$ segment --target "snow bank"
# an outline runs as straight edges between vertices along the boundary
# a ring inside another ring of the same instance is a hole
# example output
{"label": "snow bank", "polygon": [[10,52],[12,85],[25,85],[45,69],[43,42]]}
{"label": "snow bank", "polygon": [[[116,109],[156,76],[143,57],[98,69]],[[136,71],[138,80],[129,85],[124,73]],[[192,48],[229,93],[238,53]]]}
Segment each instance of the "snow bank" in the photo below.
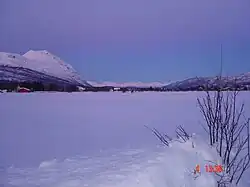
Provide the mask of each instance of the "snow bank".
{"label": "snow bank", "polygon": [[[87,157],[79,157],[69,158],[62,161],[55,160],[42,162],[38,168],[28,169],[9,168],[8,173],[10,184],[19,187],[27,187],[37,185],[43,187],[82,187],[86,186],[91,187],[173,187],[216,187],[216,179],[214,174],[205,171],[205,165],[209,164],[207,160],[215,162],[219,161],[216,152],[198,137],[195,137],[185,143],[173,142],[170,147],[164,147],[160,146],[153,150],[137,150],[133,149],[123,150],[103,151],[98,155]],[[197,164],[199,164],[201,169],[201,173],[194,174],[193,172]]]}

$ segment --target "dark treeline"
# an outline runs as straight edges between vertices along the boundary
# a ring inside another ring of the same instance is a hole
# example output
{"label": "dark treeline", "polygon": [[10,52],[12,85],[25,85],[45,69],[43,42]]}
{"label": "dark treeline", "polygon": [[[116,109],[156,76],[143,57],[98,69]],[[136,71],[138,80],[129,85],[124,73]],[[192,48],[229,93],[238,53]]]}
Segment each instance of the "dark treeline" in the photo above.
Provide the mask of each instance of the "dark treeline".
{"label": "dark treeline", "polygon": [[86,87],[84,91],[87,92],[108,92],[112,91],[127,92],[136,92],[153,91],[167,91],[163,88],[159,87],[147,87],[143,88],[135,87],[120,87],[118,88],[110,86],[104,86],[100,87]]}
{"label": "dark treeline", "polygon": [[8,92],[17,91],[17,88],[20,87],[24,87],[29,89],[32,91],[52,91],[71,92],[78,91],[78,89],[76,85],[62,84],[49,83],[35,82],[16,82],[10,81],[12,82],[5,81],[4,82],[0,82],[0,90],[7,90]]}
{"label": "dark treeline", "polygon": [[7,81],[1,82],[0,80],[0,90],[6,90],[9,92],[17,91],[17,87],[22,87],[30,89],[32,91],[48,91],[69,92],[74,92],[78,91],[87,92],[109,92],[113,91],[126,92],[167,92],[175,91],[173,92],[180,91],[214,91],[218,90],[218,88],[223,91],[229,91],[240,90],[238,91],[250,90],[250,86],[248,85],[237,85],[223,86],[221,87],[214,85],[208,87],[206,86],[194,85],[196,86],[175,86],[170,88],[168,87],[147,87],[143,88],[135,87],[124,87],[116,88],[111,86],[95,87],[88,87],[80,86],[84,89],[78,89],[80,88],[76,85],[66,84],[45,83],[33,81],[34,82],[19,82]]}

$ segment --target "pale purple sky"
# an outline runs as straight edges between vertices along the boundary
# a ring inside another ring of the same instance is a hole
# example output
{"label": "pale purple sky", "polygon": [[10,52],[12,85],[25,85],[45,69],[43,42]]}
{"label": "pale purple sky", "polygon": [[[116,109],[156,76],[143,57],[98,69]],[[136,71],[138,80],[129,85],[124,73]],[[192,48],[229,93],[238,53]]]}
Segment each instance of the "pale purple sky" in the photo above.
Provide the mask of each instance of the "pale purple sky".
{"label": "pale purple sky", "polygon": [[199,74],[204,75],[210,75],[218,72],[219,50],[220,42],[225,46],[225,57],[229,66],[224,70],[232,74],[250,70],[250,0],[244,0],[116,0],[30,0],[0,0],[0,51],[17,52],[25,52],[30,49],[46,49],[66,60],[88,79],[127,81],[143,80],[148,81],[165,81],[171,79],[178,79]]}

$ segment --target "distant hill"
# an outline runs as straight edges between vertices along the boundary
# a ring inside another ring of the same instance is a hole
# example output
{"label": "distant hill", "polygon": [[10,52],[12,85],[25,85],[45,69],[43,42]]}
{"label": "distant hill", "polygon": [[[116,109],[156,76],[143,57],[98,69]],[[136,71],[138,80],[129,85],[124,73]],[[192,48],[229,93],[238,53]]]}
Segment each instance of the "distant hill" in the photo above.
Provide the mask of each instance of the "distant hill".
{"label": "distant hill", "polygon": [[207,89],[212,90],[218,88],[222,88],[227,90],[231,90],[236,88],[240,90],[249,90],[250,88],[250,73],[244,73],[246,74],[241,74],[237,76],[231,76],[221,77],[221,79],[218,79],[218,77],[197,77],[191,78],[181,81],[174,82],[163,87],[166,89],[169,90],[181,90],[185,91],[192,90],[198,90]]}

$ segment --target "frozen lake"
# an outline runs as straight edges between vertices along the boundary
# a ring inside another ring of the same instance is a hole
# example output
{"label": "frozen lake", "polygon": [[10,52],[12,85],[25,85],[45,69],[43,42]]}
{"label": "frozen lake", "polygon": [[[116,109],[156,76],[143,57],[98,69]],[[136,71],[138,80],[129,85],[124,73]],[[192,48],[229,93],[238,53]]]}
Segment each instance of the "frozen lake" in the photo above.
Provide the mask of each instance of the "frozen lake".
{"label": "frozen lake", "polygon": [[[4,94],[0,94],[0,178],[5,184],[10,177],[12,185],[28,187],[31,186],[42,186],[50,187],[55,186],[68,187],[87,186],[94,187],[98,185],[92,183],[100,171],[110,171],[115,170],[116,161],[123,160],[122,164],[131,166],[132,156],[135,169],[139,166],[135,164],[141,160],[149,160],[155,158],[157,154],[161,154],[161,148],[156,148],[161,144],[144,125],[157,128],[162,132],[166,132],[170,135],[174,136],[174,130],[177,125],[182,125],[186,128],[188,132],[195,132],[199,134],[205,134],[199,124],[202,120],[197,104],[197,97],[201,97],[202,93],[194,92],[178,93],[59,93]],[[240,101],[246,101],[246,115],[249,114],[250,94],[246,92],[240,94]],[[59,182],[73,174],[72,172],[68,173],[63,171],[72,169],[75,172],[81,172],[75,175],[79,177],[73,181],[68,180],[64,183]],[[82,170],[84,167],[91,168],[91,172],[76,169],[80,167]],[[117,174],[117,180],[123,179],[121,174]],[[91,158],[93,162],[88,162]]]}

